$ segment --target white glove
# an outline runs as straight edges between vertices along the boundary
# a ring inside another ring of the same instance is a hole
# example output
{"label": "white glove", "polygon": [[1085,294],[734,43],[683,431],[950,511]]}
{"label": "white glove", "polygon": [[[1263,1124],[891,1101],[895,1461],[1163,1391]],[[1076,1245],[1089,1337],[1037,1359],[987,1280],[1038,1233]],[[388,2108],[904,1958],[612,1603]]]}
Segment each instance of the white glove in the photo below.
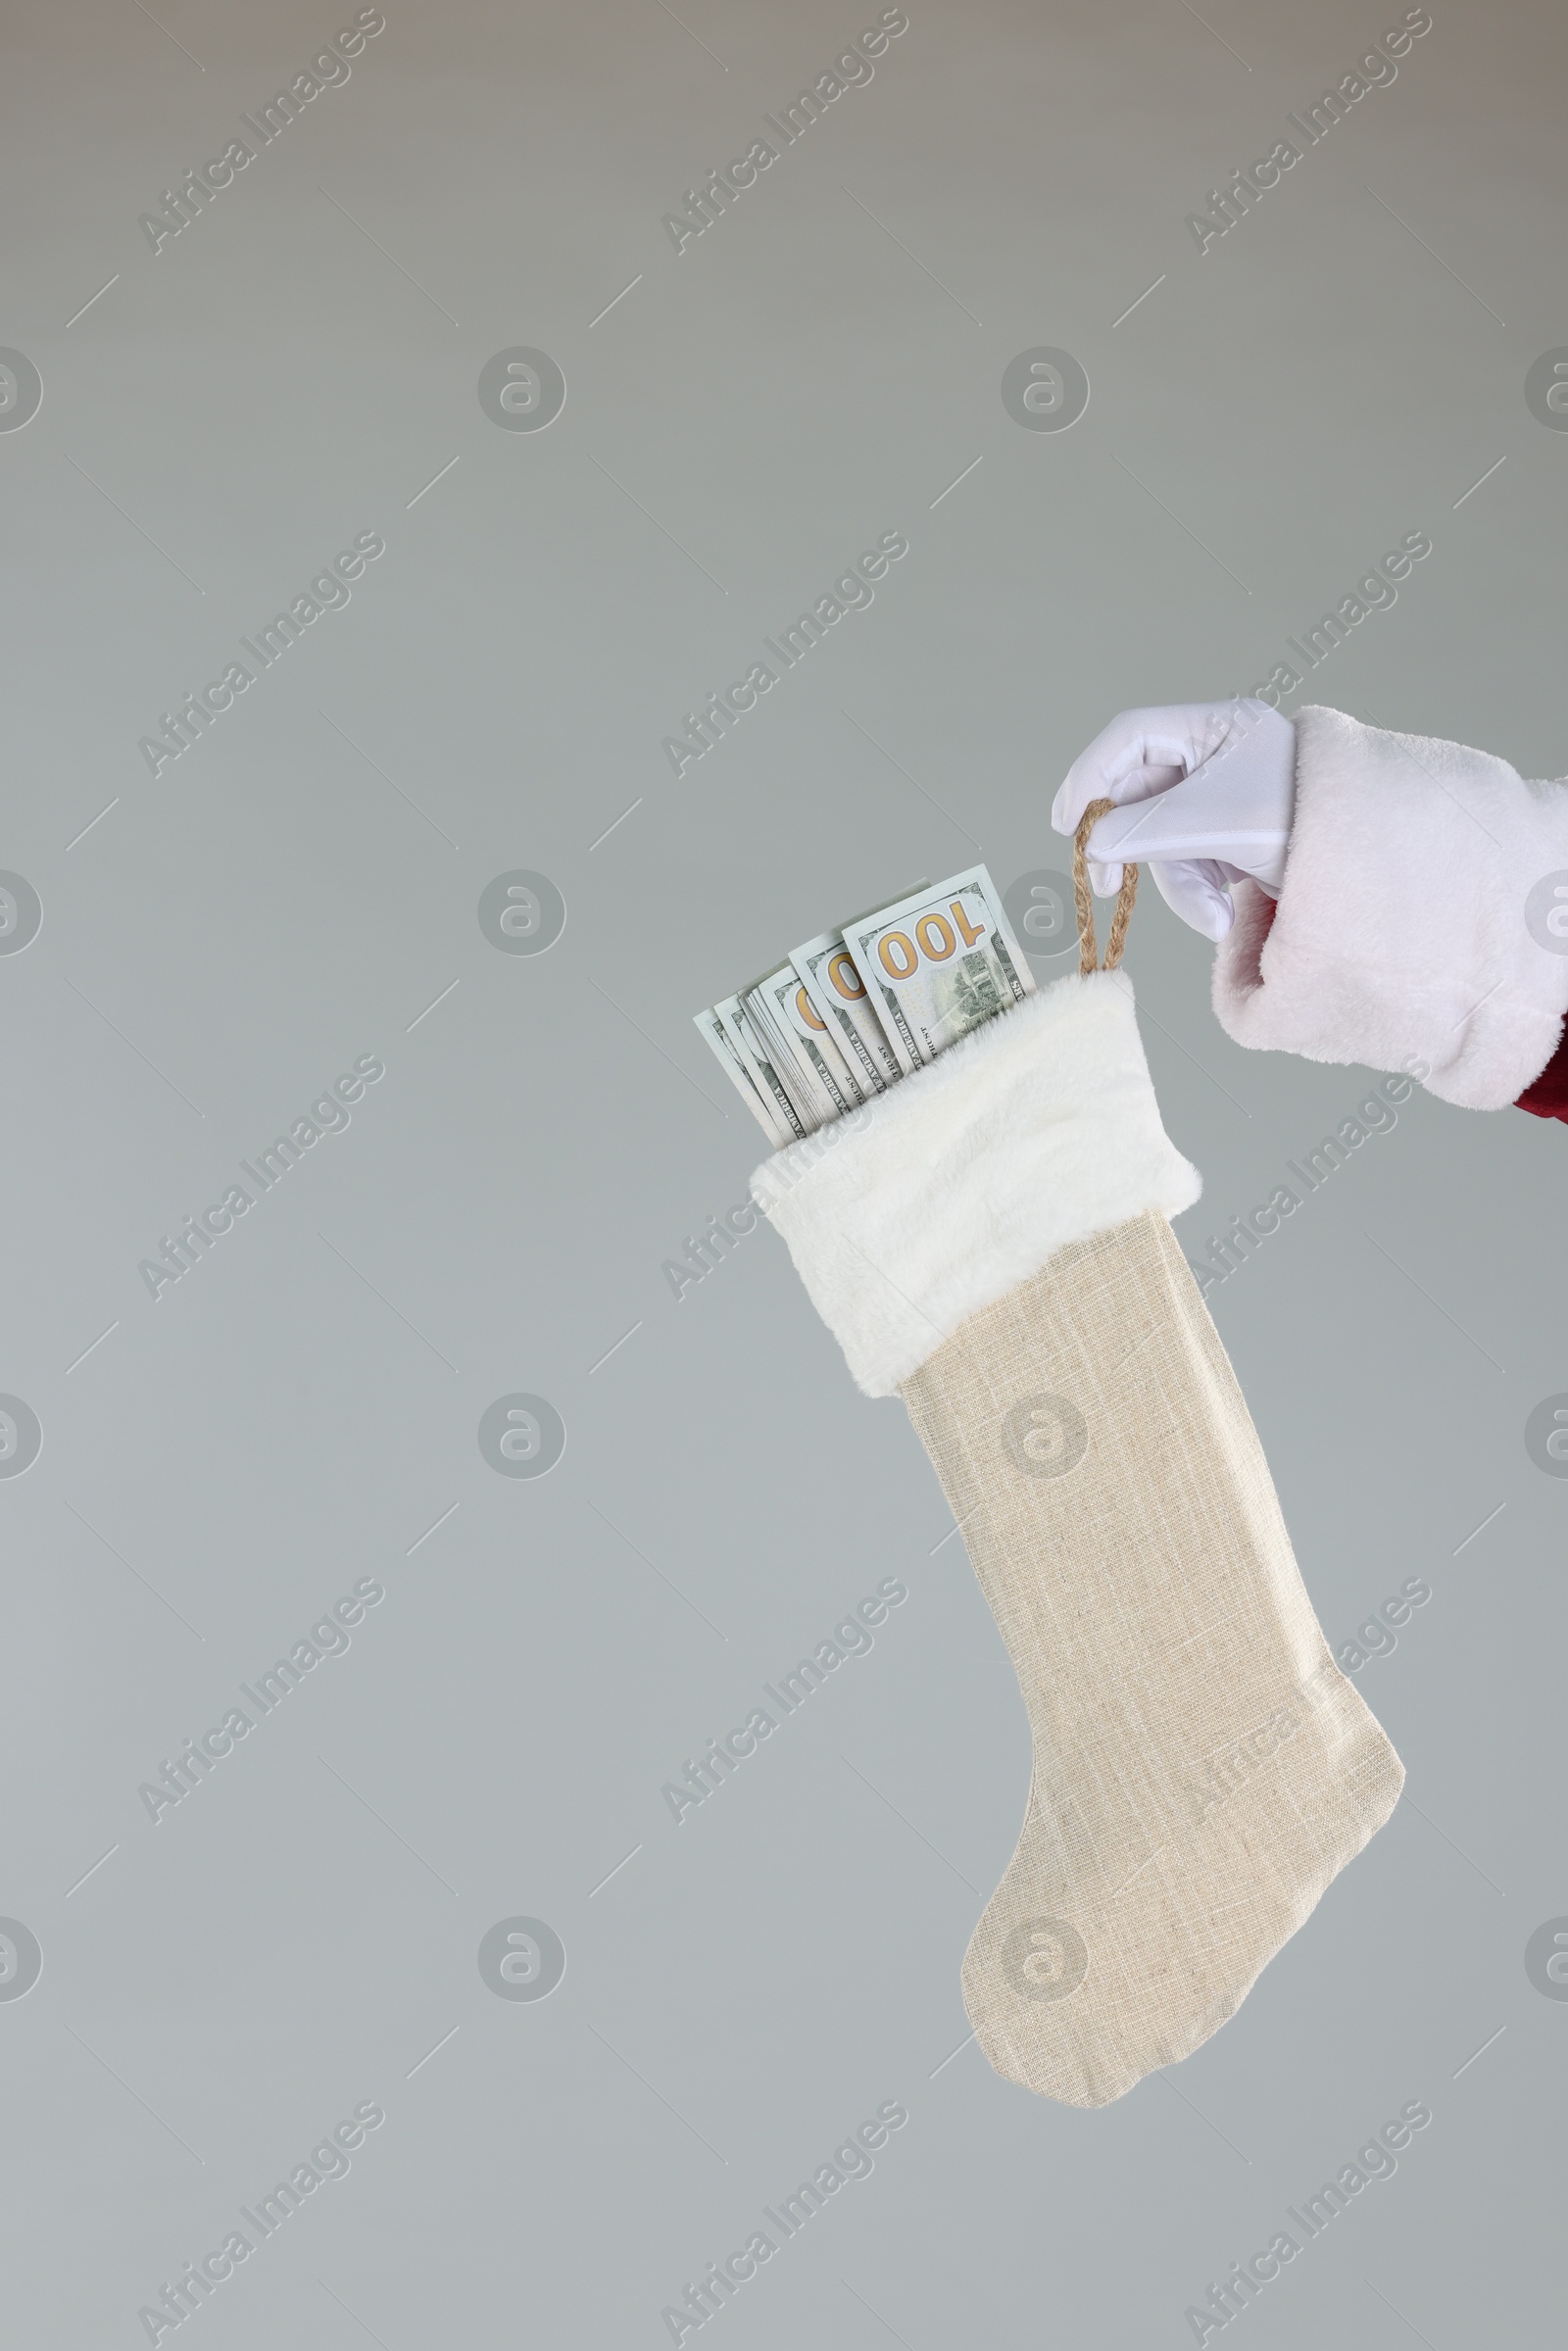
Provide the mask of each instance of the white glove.
{"label": "white glove", "polygon": [[1109,797],[1118,808],[1096,824],[1088,843],[1092,885],[1097,895],[1111,896],[1120,886],[1123,860],[1149,863],[1161,896],[1182,920],[1212,941],[1224,938],[1235,918],[1228,883],[1250,876],[1276,898],[1283,884],[1295,795],[1296,729],[1292,721],[1253,697],[1236,701],[1123,711],[1075,760],[1052,807],[1053,827],[1070,838],[1090,802]]}

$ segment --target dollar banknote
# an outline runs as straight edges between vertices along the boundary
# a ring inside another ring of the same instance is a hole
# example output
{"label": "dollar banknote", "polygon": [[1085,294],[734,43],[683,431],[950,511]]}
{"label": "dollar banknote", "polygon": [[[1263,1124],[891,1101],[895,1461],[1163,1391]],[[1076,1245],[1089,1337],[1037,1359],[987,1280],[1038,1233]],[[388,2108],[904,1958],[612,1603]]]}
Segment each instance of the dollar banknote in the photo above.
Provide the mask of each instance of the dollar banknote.
{"label": "dollar banknote", "polygon": [[846,927],[846,943],[905,1076],[929,1063],[949,1045],[1035,991],[1033,979],[1004,914],[1001,899],[984,864],[975,866],[935,889],[927,887]]}
{"label": "dollar banknote", "polygon": [[829,931],[794,950],[791,958],[808,1000],[835,1038],[863,1097],[879,1094],[904,1074],[847,947],[843,930]]}
{"label": "dollar banknote", "polygon": [[781,1149],[853,1110],[933,1061],[948,1046],[1034,992],[1034,983],[986,867],[980,864],[934,888],[926,883],[808,942],[761,979],[696,1016],[694,1022],[773,1146]]}
{"label": "dollar banknote", "polygon": [[780,1147],[803,1137],[808,1129],[782,1082],[770,1054],[747,1015],[738,992],[711,1007],[733,1045],[759,1099],[760,1121]]}
{"label": "dollar banknote", "polygon": [[812,1006],[792,962],[784,962],[744,994],[743,1000],[752,1018],[783,1050],[779,1072],[811,1129],[847,1113],[864,1101],[819,1013]]}
{"label": "dollar banknote", "polygon": [[786,1125],[750,1073],[740,1048],[715,1007],[709,1007],[694,1017],[694,1023],[735,1088],[775,1148],[782,1148],[795,1139],[794,1130]]}
{"label": "dollar banknote", "polygon": [[795,1052],[808,1061],[819,1084],[825,1085],[835,1104],[835,1114],[841,1115],[840,1101],[847,1110],[861,1105],[873,1090],[861,1083],[858,1068],[840,1045],[838,1034],[815,1005],[791,958],[768,982],[769,1001],[775,1005],[775,1024],[783,1027]]}
{"label": "dollar banknote", "polygon": [[790,1048],[775,1027],[759,982],[739,992],[742,1013],[789,1102],[801,1133],[812,1132],[828,1113],[808,1077],[800,1068]]}

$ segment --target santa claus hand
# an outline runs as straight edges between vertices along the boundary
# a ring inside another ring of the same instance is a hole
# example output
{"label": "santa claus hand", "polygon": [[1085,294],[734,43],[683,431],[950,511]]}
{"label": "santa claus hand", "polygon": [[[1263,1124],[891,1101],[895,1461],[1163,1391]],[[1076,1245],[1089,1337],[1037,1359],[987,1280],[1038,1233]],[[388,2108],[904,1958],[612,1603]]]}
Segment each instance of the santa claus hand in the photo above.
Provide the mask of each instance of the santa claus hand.
{"label": "santa claus hand", "polygon": [[1095,826],[1088,845],[1093,886],[1099,895],[1110,895],[1120,886],[1122,861],[1148,862],[1162,896],[1183,920],[1211,940],[1225,937],[1235,917],[1228,883],[1250,875],[1275,896],[1282,884],[1294,804],[1296,731],[1292,722],[1254,699],[1129,711],[1118,716],[1075,761],[1053,806],[1053,824],[1070,836],[1091,800],[1108,797],[1119,805]]}

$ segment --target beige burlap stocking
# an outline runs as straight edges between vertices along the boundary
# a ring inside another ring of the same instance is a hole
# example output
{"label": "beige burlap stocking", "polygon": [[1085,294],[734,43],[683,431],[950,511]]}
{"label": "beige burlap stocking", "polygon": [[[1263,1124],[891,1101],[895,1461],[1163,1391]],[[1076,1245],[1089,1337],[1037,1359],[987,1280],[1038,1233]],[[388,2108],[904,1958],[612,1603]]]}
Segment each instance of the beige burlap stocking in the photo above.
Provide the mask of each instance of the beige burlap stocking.
{"label": "beige burlap stocking", "polygon": [[991,2065],[1033,2090],[1076,2105],[1102,2105],[1196,2048],[1233,2013],[1261,1970],[1395,1807],[1404,1776],[1391,1743],[1331,1656],[1298,1571],[1265,1460],[1230,1364],[1167,1222],[1200,1188],[1161,1130],[1123,973],[1092,970],[1062,979],[992,1021],[861,1112],[764,1162],[752,1183],[866,1394],[901,1394],[937,1472],[1013,1662],[1033,1732],[1034,1775],[1017,1851],[976,1929],[962,1969],[964,2003]]}
{"label": "beige burlap stocking", "polygon": [[1164,1217],[1155,1211],[1059,1250],[1039,1274],[970,1319],[903,1384],[905,1402],[938,1472],[1019,1679],[1034,1739],[1034,1779],[1016,1854],[976,1929],[963,1968],[964,2004],[996,2070],[1058,2100],[1098,2106],[1197,2047],[1232,2014],[1262,1968],[1395,1806],[1403,1772],[1358,1691],[1335,1667],[1298,1571],[1256,1434],[1214,1327]]}

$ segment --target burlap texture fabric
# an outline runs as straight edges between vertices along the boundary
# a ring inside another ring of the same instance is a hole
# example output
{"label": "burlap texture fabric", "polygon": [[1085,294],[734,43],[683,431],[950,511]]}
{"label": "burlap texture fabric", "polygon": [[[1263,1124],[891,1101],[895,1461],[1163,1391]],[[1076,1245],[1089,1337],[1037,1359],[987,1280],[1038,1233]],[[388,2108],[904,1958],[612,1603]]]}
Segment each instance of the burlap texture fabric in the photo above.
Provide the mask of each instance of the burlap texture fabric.
{"label": "burlap texture fabric", "polygon": [[973,1935],[962,1970],[966,2010],[992,2067],[1033,2090],[1075,2105],[1101,2106],[1152,2070],[1187,2056],[1232,2015],[1262,1969],[1395,1807],[1404,1775],[1390,1741],[1331,1655],[1301,1582],[1262,1450],[1224,1349],[1164,1216],[1154,1211],[1059,1249],[1033,1278],[971,1316],[900,1389],[938,1474],[1017,1673],[1034,1740],[1034,1776],[1018,1848]]}

